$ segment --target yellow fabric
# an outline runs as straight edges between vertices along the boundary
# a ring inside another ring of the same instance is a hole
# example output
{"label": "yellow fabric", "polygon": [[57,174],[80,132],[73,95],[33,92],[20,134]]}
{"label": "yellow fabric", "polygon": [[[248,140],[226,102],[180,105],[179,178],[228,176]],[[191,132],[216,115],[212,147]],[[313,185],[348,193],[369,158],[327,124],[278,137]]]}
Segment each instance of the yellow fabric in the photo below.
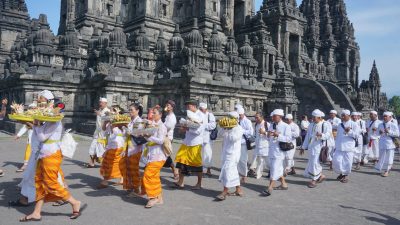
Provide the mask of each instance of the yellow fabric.
{"label": "yellow fabric", "polygon": [[28,162],[31,155],[31,146],[32,145],[28,144],[26,146],[24,158],[24,162]]}
{"label": "yellow fabric", "polygon": [[62,154],[59,149],[57,152],[47,157],[39,159],[37,165],[35,178],[36,196],[36,201],[42,200],[42,199],[46,202],[52,202],[60,200],[67,200],[70,196],[68,189],[60,184],[58,180],[59,174],[64,182],[64,176],[61,167],[62,160],[63,158]]}
{"label": "yellow fabric", "polygon": [[146,146],[143,151],[143,156],[146,157],[147,157],[148,151],[148,147],[150,147],[158,145],[159,144],[157,144],[154,142],[148,142],[147,141]]}
{"label": "yellow fabric", "polygon": [[107,139],[105,138],[99,138],[98,137],[97,142],[105,146],[107,143]]}
{"label": "yellow fabric", "polygon": [[144,174],[142,180],[142,194],[146,194],[149,198],[155,198],[161,195],[162,191],[162,188],[160,176],[160,172],[165,162],[166,161],[154,161],[156,162],[151,162],[147,164],[144,170]]}
{"label": "yellow fabric", "polygon": [[182,144],[176,155],[175,162],[180,163],[184,165],[196,167],[198,167],[202,166],[202,154],[201,156],[202,145],[192,146],[187,146],[183,144]]}
{"label": "yellow fabric", "polygon": [[106,151],[103,158],[102,164],[100,169],[100,173],[104,178],[106,180],[114,179],[122,177],[119,165],[121,158],[121,154],[123,150],[123,148],[118,148],[120,149],[111,149]]}
{"label": "yellow fabric", "polygon": [[46,141],[42,143],[47,144],[52,144],[57,143],[60,141],[58,140],[46,140]]}

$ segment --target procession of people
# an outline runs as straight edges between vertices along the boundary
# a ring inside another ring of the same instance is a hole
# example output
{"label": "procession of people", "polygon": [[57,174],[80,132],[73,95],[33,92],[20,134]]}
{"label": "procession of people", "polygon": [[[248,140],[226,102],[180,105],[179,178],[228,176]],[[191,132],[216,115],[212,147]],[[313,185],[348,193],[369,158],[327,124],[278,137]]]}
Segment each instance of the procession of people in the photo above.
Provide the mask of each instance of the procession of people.
{"label": "procession of people", "polygon": [[[307,116],[303,116],[300,124],[296,125],[294,116],[281,109],[274,109],[268,117],[261,112],[255,114],[255,126],[247,116],[245,108],[241,104],[236,105],[234,111],[221,115],[219,120],[210,112],[206,103],[191,99],[185,103],[187,115],[178,122],[174,113],[175,105],[174,100],[168,100],[163,106],[157,105],[149,108],[147,118],[143,118],[144,108],[138,101],[129,105],[126,115],[120,106],[109,107],[107,98],[99,98],[99,108],[95,110],[96,124],[92,142],[88,150],[89,162],[83,165],[87,168],[97,168],[96,163],[100,165],[99,175],[103,178],[96,188],[101,189],[107,188],[110,180],[116,180],[116,184],[122,186],[128,197],[147,199],[146,209],[164,204],[160,172],[163,167],[170,168],[175,181],[171,188],[185,189],[185,176],[197,175],[197,183],[191,188],[195,191],[203,188],[202,178],[212,176],[214,142],[217,137],[222,141],[220,172],[218,179],[222,186],[222,192],[215,198],[221,202],[229,196],[245,196],[243,188],[250,176],[260,180],[264,172],[269,181],[260,192],[261,196],[271,196],[275,190],[289,190],[288,176],[296,174],[295,153],[298,149],[301,156],[307,151],[307,165],[304,171],[304,177],[309,179],[308,188],[315,188],[327,178],[321,164],[326,164],[338,175],[336,179],[342,183],[350,182],[352,170],[359,170],[368,163],[372,163],[383,178],[389,176],[393,165],[395,149],[399,147],[399,127],[392,112],[383,112],[381,122],[376,111],[370,111],[368,122],[362,119],[362,114],[344,109],[339,113],[335,110],[329,111],[329,118],[325,118],[325,113],[318,109],[311,111],[312,121],[307,121]],[[86,205],[75,199],[70,192],[61,167],[64,156],[62,141],[64,132],[62,121],[53,122],[34,119],[33,122],[23,122],[24,126],[15,138],[19,138],[28,131],[28,137],[22,166],[16,172],[23,172],[22,180],[19,185],[21,196],[14,201],[10,201],[8,205],[18,207],[35,203],[34,212],[20,219],[21,222],[40,221],[42,208],[45,202],[55,202],[59,205],[70,204],[72,208],[71,220],[78,218]],[[55,108],[53,95],[48,89],[39,93],[37,101],[28,107],[32,109],[43,106]],[[173,155],[172,143],[176,127],[185,136],[180,146]],[[7,100],[3,98],[0,119],[6,116]],[[253,150],[252,157],[248,157],[249,150]],[[0,176],[4,176],[4,172],[0,169]],[[235,188],[234,192],[230,192],[230,188]]]}

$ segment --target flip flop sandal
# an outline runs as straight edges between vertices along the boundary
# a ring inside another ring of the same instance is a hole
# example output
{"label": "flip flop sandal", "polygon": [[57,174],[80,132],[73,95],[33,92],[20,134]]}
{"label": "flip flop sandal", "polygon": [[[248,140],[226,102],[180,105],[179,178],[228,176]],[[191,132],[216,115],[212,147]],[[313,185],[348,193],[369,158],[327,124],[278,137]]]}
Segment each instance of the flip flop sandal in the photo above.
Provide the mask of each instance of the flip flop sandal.
{"label": "flip flop sandal", "polygon": [[0,172],[0,177],[3,177],[5,173],[4,172]]}
{"label": "flip flop sandal", "polygon": [[122,183],[116,183],[112,184],[112,186],[122,186],[124,184]]}
{"label": "flip flop sandal", "polygon": [[58,201],[54,203],[51,205],[57,207],[62,206],[68,204],[68,201]]}
{"label": "flip flop sandal", "polygon": [[27,207],[30,205],[28,204],[24,204],[22,203],[18,200],[14,201],[9,201],[8,203],[9,207],[13,206],[14,207]]}
{"label": "flip flop sandal", "polygon": [[145,206],[145,208],[149,209],[156,205],[156,201],[152,200],[150,200]]}
{"label": "flip flop sandal", "polygon": [[170,186],[170,187],[175,189],[179,189],[183,190],[184,188],[184,186],[180,186],[180,185],[174,182],[173,185]]}
{"label": "flip flop sandal", "polygon": [[19,169],[17,169],[16,172],[19,173],[24,172],[26,170],[21,168]]}
{"label": "flip flop sandal", "polygon": [[25,217],[19,220],[19,222],[37,222],[41,221],[41,218],[38,219],[34,218],[28,218],[28,216],[25,216]]}
{"label": "flip flop sandal", "polygon": [[244,193],[242,192],[232,192],[234,193],[229,193],[230,196],[234,196],[243,197],[244,195]]}
{"label": "flip flop sandal", "polygon": [[263,196],[267,197],[271,195],[271,191],[270,193],[269,190],[265,190],[260,194]]}
{"label": "flip flop sandal", "polygon": [[310,188],[314,188],[318,185],[310,183],[309,183],[307,186]]}
{"label": "flip flop sandal", "polygon": [[84,167],[87,168],[95,168],[95,165],[85,164],[84,163]]}
{"label": "flip flop sandal", "polygon": [[71,220],[74,220],[81,216],[83,211],[84,211],[85,208],[86,210],[87,204],[83,204],[80,208],[80,210],[78,211],[73,211],[72,215],[70,217]]}
{"label": "flip flop sandal", "polygon": [[220,201],[222,201],[226,200],[226,196],[230,194],[221,194],[217,196],[216,195],[216,199]]}
{"label": "flip flop sandal", "polygon": [[317,181],[317,183],[321,183],[327,178],[325,177],[320,177]]}
{"label": "flip flop sandal", "polygon": [[284,187],[281,185],[277,187],[272,188],[274,189],[272,190],[288,190],[288,187]]}
{"label": "flip flop sandal", "polygon": [[346,178],[344,178],[339,181],[342,183],[348,183],[348,179]]}
{"label": "flip flop sandal", "polygon": [[341,181],[343,177],[342,173],[341,175],[339,175],[336,179],[340,181],[340,179]]}

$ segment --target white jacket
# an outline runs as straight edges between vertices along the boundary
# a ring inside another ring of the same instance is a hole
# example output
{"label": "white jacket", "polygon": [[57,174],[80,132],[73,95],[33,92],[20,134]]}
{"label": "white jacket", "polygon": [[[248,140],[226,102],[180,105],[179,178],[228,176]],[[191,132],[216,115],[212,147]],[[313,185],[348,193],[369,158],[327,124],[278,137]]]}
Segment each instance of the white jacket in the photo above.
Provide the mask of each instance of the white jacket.
{"label": "white jacket", "polygon": [[[350,120],[349,121],[340,123],[338,127],[337,135],[335,143],[336,151],[354,152],[356,147],[355,146],[356,142],[355,139],[357,139],[359,134],[359,126],[354,122]],[[346,128],[350,128],[350,131],[346,134],[341,124]]]}
{"label": "white jacket", "polygon": [[270,125],[268,122],[263,120],[261,123],[255,125],[255,145],[254,154],[256,154],[258,156],[268,156],[269,148],[269,144],[267,134],[260,134],[259,132],[260,128],[265,128],[266,132],[267,131]]}
{"label": "white jacket", "polygon": [[270,158],[283,158],[284,156],[283,152],[281,151],[279,146],[279,142],[286,142],[288,143],[292,141],[292,137],[291,128],[288,124],[282,121],[281,121],[276,125],[276,129],[274,129],[274,123],[271,123],[269,127],[268,131],[276,131],[279,133],[278,137],[274,137],[272,136],[268,138],[269,142],[269,154],[268,154]]}
{"label": "white jacket", "polygon": [[[386,122],[388,123],[383,122],[379,125],[378,130],[378,132],[382,132],[379,142],[379,148],[384,150],[395,149],[396,147],[393,141],[393,138],[398,137],[399,137],[399,129],[397,124],[393,122]],[[388,133],[385,133],[385,128],[388,129]]]}
{"label": "white jacket", "polygon": [[[330,122],[321,121],[318,123],[312,123],[309,128],[306,136],[302,146],[302,149],[308,150],[310,155],[319,155],[322,147],[328,144],[325,142],[327,142],[331,139],[332,133],[332,128]],[[317,137],[317,133],[321,133],[321,137]]]}

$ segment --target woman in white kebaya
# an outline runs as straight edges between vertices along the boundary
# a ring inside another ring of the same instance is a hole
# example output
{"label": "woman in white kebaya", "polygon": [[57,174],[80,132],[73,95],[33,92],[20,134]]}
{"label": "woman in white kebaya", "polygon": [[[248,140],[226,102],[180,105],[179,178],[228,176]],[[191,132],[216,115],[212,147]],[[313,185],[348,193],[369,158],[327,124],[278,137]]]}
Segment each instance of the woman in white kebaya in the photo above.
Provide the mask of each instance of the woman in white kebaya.
{"label": "woman in white kebaya", "polygon": [[[233,195],[239,196],[243,196],[243,193],[240,187],[240,178],[238,170],[238,164],[240,159],[241,149],[241,140],[244,132],[241,126],[238,123],[235,127],[223,129],[224,130],[218,133],[223,136],[222,157],[222,163],[220,176],[219,181],[223,184],[224,188],[222,193],[216,197],[219,200],[225,200],[229,193],[229,188],[237,188]],[[239,114],[236,112],[230,112],[229,116],[238,120],[239,120]]]}

